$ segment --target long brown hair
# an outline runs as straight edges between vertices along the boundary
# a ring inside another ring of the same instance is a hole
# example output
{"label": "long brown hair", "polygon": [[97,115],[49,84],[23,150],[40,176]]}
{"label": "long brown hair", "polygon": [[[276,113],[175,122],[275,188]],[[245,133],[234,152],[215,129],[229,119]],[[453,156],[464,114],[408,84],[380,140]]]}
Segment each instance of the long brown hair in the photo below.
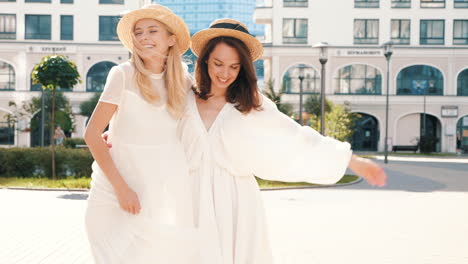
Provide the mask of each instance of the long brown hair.
{"label": "long brown hair", "polygon": [[210,40],[207,44],[201,51],[197,60],[195,72],[197,87],[195,91],[200,98],[206,100],[211,96],[211,80],[208,71],[208,65],[207,63],[210,55],[216,46],[222,42],[235,49],[239,53],[241,67],[238,75],[235,81],[231,84],[229,86],[226,93],[226,101],[235,105],[236,109],[243,113],[249,113],[252,109],[259,110],[261,109],[260,94],[258,90],[255,68],[248,47],[241,41],[232,37],[218,37]]}

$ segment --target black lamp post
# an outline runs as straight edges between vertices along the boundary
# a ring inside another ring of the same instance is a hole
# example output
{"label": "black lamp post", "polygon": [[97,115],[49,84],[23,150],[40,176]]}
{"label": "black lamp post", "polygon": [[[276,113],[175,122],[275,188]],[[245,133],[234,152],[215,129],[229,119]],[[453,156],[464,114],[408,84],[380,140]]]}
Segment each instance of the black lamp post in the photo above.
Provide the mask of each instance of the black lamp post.
{"label": "black lamp post", "polygon": [[303,124],[302,110],[303,104],[303,88],[304,72],[305,66],[304,64],[300,64],[298,65],[299,73],[298,78],[300,82],[299,101],[299,122],[302,126]]}
{"label": "black lamp post", "polygon": [[320,98],[321,104],[321,112],[320,127],[320,131],[322,135],[325,135],[325,82],[325,64],[327,63],[328,59],[327,49],[330,45],[326,42],[321,42],[313,46],[315,48],[320,48],[319,59],[320,64],[321,62],[321,94]]}
{"label": "black lamp post", "polygon": [[393,53],[392,49],[393,45],[393,41],[388,41],[383,44],[384,51],[384,55],[386,59],[387,63],[386,86],[386,95],[385,116],[386,114],[385,123],[385,138],[384,157],[384,162],[388,164],[388,136],[389,104],[389,98],[390,76],[390,60]]}
{"label": "black lamp post", "polygon": [[45,95],[44,90],[41,86],[41,117],[40,134],[40,146],[43,147],[44,147],[44,140],[45,134],[44,130],[45,116]]}

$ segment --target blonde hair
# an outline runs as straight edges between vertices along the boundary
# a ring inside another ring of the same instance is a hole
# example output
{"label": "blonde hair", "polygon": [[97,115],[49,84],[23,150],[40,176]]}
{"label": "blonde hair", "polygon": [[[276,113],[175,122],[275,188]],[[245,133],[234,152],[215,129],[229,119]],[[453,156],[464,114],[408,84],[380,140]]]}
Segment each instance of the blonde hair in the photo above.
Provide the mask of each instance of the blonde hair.
{"label": "blonde hair", "polygon": [[[182,62],[182,56],[176,40],[175,43],[172,47],[169,47],[167,56],[161,54],[160,56],[165,57],[166,61],[165,66],[165,73],[164,80],[167,93],[167,108],[169,113],[175,118],[180,118],[183,114],[187,92],[187,88],[186,87],[188,79],[188,73]],[[155,103],[161,99],[160,95],[153,89],[151,80],[149,76],[153,73],[145,68],[144,62],[136,51],[136,46],[141,46],[132,35],[135,44],[132,51],[131,61],[135,68],[134,78],[140,92],[144,99],[151,103]],[[167,26],[163,24],[170,35],[174,35]]]}

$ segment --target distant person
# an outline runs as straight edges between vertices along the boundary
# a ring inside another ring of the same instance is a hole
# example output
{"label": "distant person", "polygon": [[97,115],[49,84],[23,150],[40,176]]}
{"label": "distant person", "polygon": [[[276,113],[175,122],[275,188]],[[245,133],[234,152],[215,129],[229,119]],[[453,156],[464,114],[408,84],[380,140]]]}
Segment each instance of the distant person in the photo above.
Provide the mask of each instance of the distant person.
{"label": "distant person", "polygon": [[457,131],[456,140],[456,148],[457,153],[460,153],[461,151],[461,135],[460,131]]}
{"label": "distant person", "polygon": [[63,145],[64,140],[66,136],[60,125],[58,125],[55,130],[54,134],[55,144],[58,145]]}

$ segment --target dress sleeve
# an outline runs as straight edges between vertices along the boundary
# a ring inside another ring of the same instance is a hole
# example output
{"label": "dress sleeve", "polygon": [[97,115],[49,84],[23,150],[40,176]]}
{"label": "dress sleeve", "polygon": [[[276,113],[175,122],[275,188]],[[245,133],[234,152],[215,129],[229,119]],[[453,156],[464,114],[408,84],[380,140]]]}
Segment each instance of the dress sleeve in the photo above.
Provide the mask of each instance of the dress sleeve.
{"label": "dress sleeve", "polygon": [[223,132],[223,139],[228,158],[232,161],[233,165],[245,173],[254,175],[267,180],[291,182],[307,182],[321,184],[334,184],[344,175],[352,154],[349,143],[336,140],[332,138],[323,136],[309,126],[301,126],[289,117],[280,112],[274,103],[267,98],[263,96],[262,110],[244,114],[237,111],[225,122],[225,128]]}
{"label": "dress sleeve", "polygon": [[118,105],[120,104],[122,94],[124,90],[125,78],[123,70],[118,66],[114,66],[109,72],[105,85],[104,89],[99,100],[99,101],[113,104]]}

